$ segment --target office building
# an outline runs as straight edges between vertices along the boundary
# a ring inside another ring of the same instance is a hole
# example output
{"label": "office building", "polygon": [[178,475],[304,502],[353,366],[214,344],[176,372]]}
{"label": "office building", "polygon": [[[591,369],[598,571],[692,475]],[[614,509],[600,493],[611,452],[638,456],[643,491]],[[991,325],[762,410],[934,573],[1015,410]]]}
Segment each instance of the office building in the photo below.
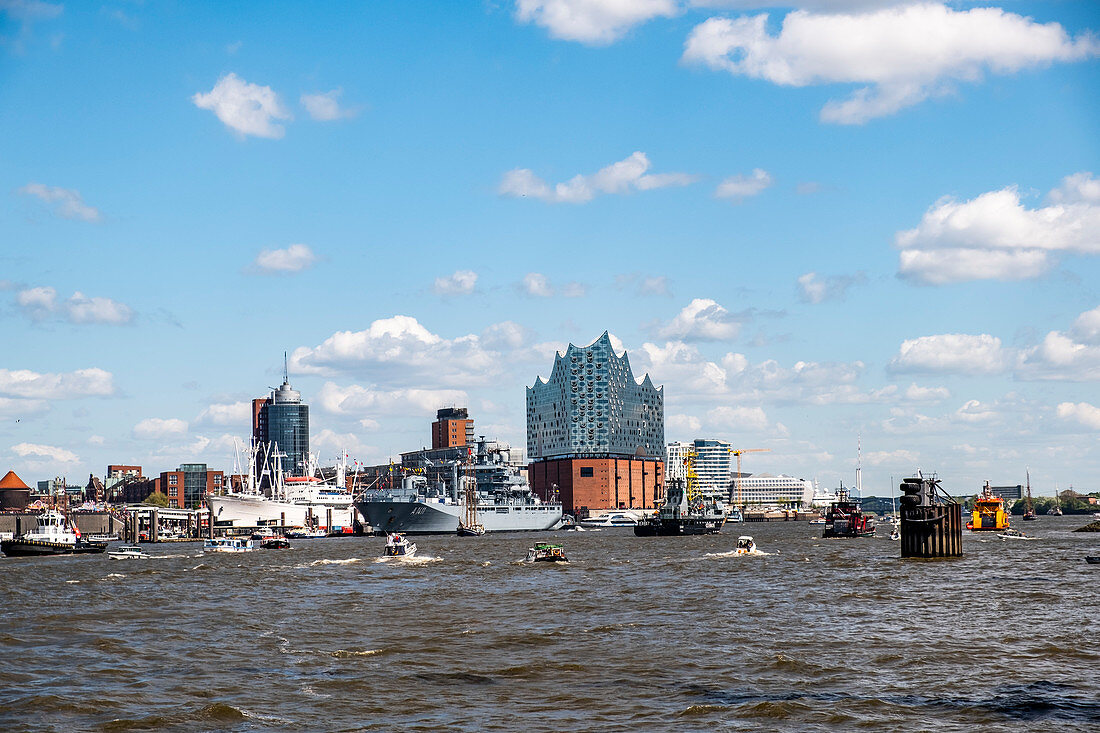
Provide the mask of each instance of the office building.
{"label": "office building", "polygon": [[546,500],[560,499],[566,512],[582,516],[598,510],[621,508],[651,508],[657,506],[663,495],[665,458],[663,388],[655,387],[648,374],[639,382],[635,380],[626,354],[616,356],[606,331],[588,347],[569,345],[565,353],[557,353],[549,379],[538,378],[527,391],[527,451],[530,461],[528,474],[533,490]]}
{"label": "office building", "polygon": [[[252,400],[252,421],[253,437],[259,445],[271,444],[279,450],[282,471],[285,476],[301,476],[306,474],[309,463],[309,406],[302,402],[301,394],[289,384],[288,377],[284,372],[284,382],[278,389],[272,390],[269,396]],[[270,477],[259,473],[262,487],[270,485]],[[258,472],[263,468],[257,465]]]}
{"label": "office building", "polygon": [[222,489],[224,476],[222,471],[207,470],[207,464],[181,464],[176,471],[161,472],[158,489],[167,496],[169,508],[197,508],[201,506],[207,494],[220,493]]}
{"label": "office building", "polygon": [[[782,474],[761,473],[752,475],[746,474],[741,477],[740,486],[741,502],[745,506],[788,508],[812,505],[814,493],[814,485],[812,481]],[[736,470],[729,477],[728,492],[735,504],[738,500],[738,491]]]}
{"label": "office building", "polygon": [[474,441],[474,421],[468,417],[468,409],[451,407],[439,409],[437,413],[437,419],[432,425],[432,446],[433,450],[473,445]]}
{"label": "office building", "polygon": [[691,442],[673,442],[666,445],[666,483],[675,480],[686,482],[686,471],[689,460],[694,453],[694,471],[696,475],[696,487],[701,494],[724,502],[729,499],[728,485],[731,472],[733,454],[731,443],[712,439],[697,439]]}

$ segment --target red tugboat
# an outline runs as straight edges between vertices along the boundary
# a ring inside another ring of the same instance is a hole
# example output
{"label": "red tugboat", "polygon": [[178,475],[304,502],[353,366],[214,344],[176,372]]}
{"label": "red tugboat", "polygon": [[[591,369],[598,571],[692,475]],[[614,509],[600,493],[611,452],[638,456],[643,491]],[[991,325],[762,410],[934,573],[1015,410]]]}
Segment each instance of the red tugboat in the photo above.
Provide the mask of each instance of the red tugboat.
{"label": "red tugboat", "polygon": [[851,498],[849,490],[842,486],[836,491],[836,500],[831,503],[825,515],[825,523],[822,538],[874,536],[875,531],[873,516],[863,513],[860,502]]}

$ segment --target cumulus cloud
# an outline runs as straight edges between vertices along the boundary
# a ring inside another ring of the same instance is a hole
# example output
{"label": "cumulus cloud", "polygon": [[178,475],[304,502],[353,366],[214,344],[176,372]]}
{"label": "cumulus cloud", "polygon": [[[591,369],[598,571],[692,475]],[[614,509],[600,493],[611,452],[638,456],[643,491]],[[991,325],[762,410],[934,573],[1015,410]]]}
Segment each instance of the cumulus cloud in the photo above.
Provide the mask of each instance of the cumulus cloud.
{"label": "cumulus cloud", "polygon": [[140,439],[156,439],[183,435],[188,432],[189,426],[186,421],[175,418],[164,419],[160,418],[149,418],[139,421],[133,428],[133,436]]}
{"label": "cumulus cloud", "polygon": [[1053,63],[1079,61],[1100,53],[1098,42],[1087,32],[1073,39],[1058,23],[1042,24],[995,7],[957,11],[940,3],[926,2],[859,12],[834,13],[799,10],[786,15],[776,36],[768,32],[768,14],[735,18],[713,17],[695,27],[686,42],[683,60],[734,74],[794,87],[837,83],[862,84],[846,99],[829,101],[821,111],[821,121],[842,124],[859,124],[888,115],[950,90],[958,82],[979,82],[986,73],[1008,74]]}
{"label": "cumulus cloud", "polygon": [[114,394],[115,390],[112,373],[98,368],[89,368],[66,373],[39,373],[28,370],[16,370],[0,369],[0,396],[45,400],[74,399],[92,396],[108,396]]}
{"label": "cumulus cloud", "polygon": [[715,197],[730,199],[739,204],[744,198],[757,195],[772,185],[772,179],[769,173],[762,169],[757,168],[753,170],[751,174],[747,176],[740,174],[726,178],[718,185],[715,191]]}
{"label": "cumulus cloud", "polygon": [[260,272],[270,274],[283,274],[299,272],[309,268],[315,262],[316,257],[311,248],[303,244],[293,244],[284,249],[264,249],[256,257],[254,265]]}
{"label": "cumulus cloud", "polygon": [[95,208],[85,203],[79,191],[32,182],[27,184],[19,189],[19,193],[37,198],[51,205],[55,214],[66,219],[74,219],[93,223],[102,221],[101,213]]}
{"label": "cumulus cloud", "polygon": [[1077,422],[1089,428],[1096,430],[1100,430],[1100,408],[1089,403],[1083,402],[1076,403],[1064,402],[1057,405],[1057,414],[1060,419]]}
{"label": "cumulus cloud", "polygon": [[11,450],[20,457],[30,459],[37,463],[49,462],[67,464],[79,463],[79,457],[71,451],[63,448],[48,445],[23,442],[12,446]]}
{"label": "cumulus cloud", "polygon": [[45,286],[21,290],[16,297],[16,303],[25,316],[37,321],[55,316],[64,318],[72,323],[83,324],[92,323],[120,325],[131,322],[134,314],[130,307],[106,297],[89,297],[78,291],[64,302],[58,302],[55,288]]}
{"label": "cumulus cloud", "polygon": [[1003,347],[1000,339],[987,334],[972,335],[968,334],[943,334],[922,337],[903,341],[898,352],[888,364],[888,370],[897,373],[949,373],[983,375],[1002,373],[1010,367],[1012,354]]}
{"label": "cumulus cloud", "polygon": [[1065,177],[1059,187],[1048,193],[1048,206],[1028,209],[1015,186],[985,193],[969,201],[960,202],[951,198],[941,199],[926,212],[916,228],[898,232],[895,241],[900,251],[899,276],[919,283],[935,285],[984,279],[1019,280],[1037,277],[1050,269],[1056,255],[1063,252],[1094,255],[1100,253],[1100,182],[1087,171]]}
{"label": "cumulus cloud", "polygon": [[369,386],[354,385],[342,386],[327,381],[318,394],[318,403],[323,410],[332,414],[360,416],[384,414],[393,415],[406,415],[417,412],[431,414],[443,405],[468,403],[468,394],[463,390],[433,389],[412,389],[382,390]]}
{"label": "cumulus cloud", "polygon": [[505,321],[488,326],[481,334],[481,342],[486,348],[500,350],[514,350],[519,348],[529,341],[531,334],[528,328],[512,321]]}
{"label": "cumulus cloud", "polygon": [[686,439],[693,439],[699,435],[702,428],[702,423],[698,418],[690,415],[680,414],[668,415],[665,421],[666,435],[679,435]]}
{"label": "cumulus cloud", "polygon": [[544,274],[531,272],[525,275],[521,284],[522,290],[528,295],[536,297],[553,297],[554,291],[550,284],[549,280]]}
{"label": "cumulus cloud", "polygon": [[1071,333],[1075,340],[1087,344],[1100,345],[1100,305],[1098,307],[1080,314],[1072,326]]}
{"label": "cumulus cloud", "polygon": [[612,164],[591,175],[577,175],[568,181],[551,186],[529,169],[515,169],[505,173],[498,188],[498,192],[501,196],[517,198],[524,197],[535,198],[552,203],[586,203],[601,194],[622,194],[666,187],[687,185],[695,181],[698,177],[684,173],[649,174],[650,162],[645,153],[635,152],[623,160]]}
{"label": "cumulus cloud", "polygon": [[478,278],[478,274],[470,270],[459,270],[448,276],[437,277],[434,282],[433,290],[436,294],[446,296],[467,295],[474,292]]}
{"label": "cumulus cloud", "polygon": [[552,37],[595,45],[606,45],[620,39],[633,27],[657,17],[673,17],[678,11],[676,0],[516,0],[516,19],[523,23],[533,23],[547,29]]}
{"label": "cumulus cloud", "polygon": [[242,401],[231,403],[214,403],[203,409],[197,419],[197,423],[220,425],[235,425],[242,426],[249,425],[252,419],[251,406],[249,402]]}
{"label": "cumulus cloud", "polygon": [[220,121],[243,137],[249,135],[273,139],[282,138],[285,132],[283,125],[279,124],[275,120],[287,120],[292,117],[276,93],[269,87],[247,82],[230,72],[217,81],[212,90],[206,93],[196,93],[190,100],[199,108],[213,111]]}
{"label": "cumulus cloud", "polygon": [[797,282],[800,297],[804,302],[816,304],[829,300],[843,301],[849,288],[866,282],[866,276],[861,272],[851,275],[840,275],[823,277],[812,271],[798,277]]}
{"label": "cumulus cloud", "polygon": [[747,431],[775,433],[784,437],[789,432],[781,422],[773,425],[762,408],[758,406],[749,407],[745,406],[720,406],[709,410],[706,414],[706,419],[709,427],[726,432],[731,431]]}
{"label": "cumulus cloud", "polygon": [[490,382],[501,370],[500,354],[485,348],[478,336],[473,334],[447,339],[428,330],[413,317],[400,315],[375,321],[365,330],[337,332],[316,347],[299,347],[290,355],[291,371],[326,375],[369,372],[374,380],[384,375],[400,378],[405,383],[412,377],[426,377],[436,382],[465,384]]}
{"label": "cumulus cloud", "polygon": [[1021,353],[1016,371],[1016,378],[1026,380],[1084,382],[1100,380],[1100,344],[1078,342],[1072,334],[1059,331],[1050,331],[1040,343],[1025,350]]}
{"label": "cumulus cloud", "polygon": [[904,449],[900,449],[892,451],[873,451],[863,454],[862,460],[866,464],[872,466],[895,465],[899,465],[907,469],[911,469],[919,464],[919,455],[912,451]]}
{"label": "cumulus cloud", "polygon": [[660,328],[658,333],[663,338],[685,341],[716,341],[733,339],[738,335],[741,325],[737,318],[722,306],[712,299],[697,298],[693,300],[678,313],[676,317],[666,325]]}
{"label": "cumulus cloud", "polygon": [[311,436],[311,448],[317,452],[326,451],[325,455],[320,458],[322,464],[326,464],[326,455],[339,460],[341,453],[346,453],[351,459],[376,454],[378,449],[362,442],[354,433],[338,433],[330,429],[325,428]]}
{"label": "cumulus cloud", "polygon": [[331,121],[354,117],[358,113],[355,109],[342,108],[339,103],[339,98],[342,94],[342,89],[337,88],[327,92],[319,92],[311,94],[301,94],[300,102],[312,119],[319,121]]}

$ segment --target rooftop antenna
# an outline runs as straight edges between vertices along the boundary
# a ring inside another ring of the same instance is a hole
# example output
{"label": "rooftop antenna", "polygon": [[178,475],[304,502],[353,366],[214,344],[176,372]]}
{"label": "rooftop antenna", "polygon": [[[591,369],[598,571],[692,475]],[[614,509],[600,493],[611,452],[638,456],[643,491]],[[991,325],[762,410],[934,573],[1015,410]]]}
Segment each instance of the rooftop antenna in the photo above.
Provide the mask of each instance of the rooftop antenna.
{"label": "rooftop antenna", "polygon": [[288,364],[287,353],[288,352],[284,351],[284,383],[289,383],[288,374]]}

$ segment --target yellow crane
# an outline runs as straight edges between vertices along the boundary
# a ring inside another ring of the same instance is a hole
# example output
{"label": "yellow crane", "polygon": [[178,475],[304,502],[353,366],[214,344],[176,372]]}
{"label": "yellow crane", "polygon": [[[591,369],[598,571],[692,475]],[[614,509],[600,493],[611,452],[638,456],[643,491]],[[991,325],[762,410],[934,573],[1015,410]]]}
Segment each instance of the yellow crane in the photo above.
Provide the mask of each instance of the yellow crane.
{"label": "yellow crane", "polygon": [[689,504],[694,504],[699,492],[698,487],[698,478],[695,469],[695,460],[699,453],[693,449],[689,449],[686,453],[684,458],[685,472],[685,486],[686,494]]}
{"label": "yellow crane", "polygon": [[737,457],[737,474],[736,478],[737,500],[736,506],[740,508],[743,507],[741,487],[742,472],[741,461],[741,456],[743,453],[756,452],[770,452],[771,449],[731,449],[730,452]]}

